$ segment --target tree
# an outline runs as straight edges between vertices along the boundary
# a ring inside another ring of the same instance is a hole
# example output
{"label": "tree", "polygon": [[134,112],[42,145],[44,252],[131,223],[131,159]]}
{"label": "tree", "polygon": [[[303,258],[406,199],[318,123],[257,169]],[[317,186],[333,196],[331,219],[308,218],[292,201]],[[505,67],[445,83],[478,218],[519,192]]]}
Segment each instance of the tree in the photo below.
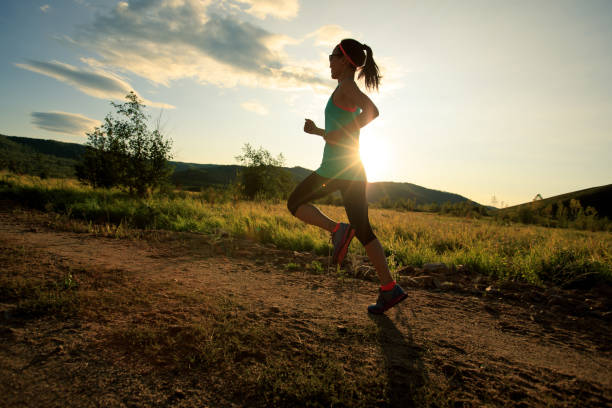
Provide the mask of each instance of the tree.
{"label": "tree", "polygon": [[133,91],[126,96],[127,102],[122,104],[110,103],[116,110],[116,114],[109,113],[100,127],[96,127],[93,132],[87,134],[88,138],[87,147],[82,159],[76,169],[78,178],[96,187],[108,187],[119,186],[139,195],[144,195],[151,189],[158,188],[167,181],[172,171],[169,162],[171,155],[171,140],[165,138],[159,129],[159,122],[154,130],[149,130],[147,123],[149,116],[144,113],[145,106]]}
{"label": "tree", "polygon": [[281,167],[284,165],[284,158],[281,152],[275,159],[271,153],[261,147],[258,149],[253,148],[250,144],[246,143],[242,148],[243,154],[235,157],[246,168],[241,170],[238,176],[240,189],[243,195],[249,199],[253,199],[257,197],[268,198],[285,198],[295,185],[291,174]]}

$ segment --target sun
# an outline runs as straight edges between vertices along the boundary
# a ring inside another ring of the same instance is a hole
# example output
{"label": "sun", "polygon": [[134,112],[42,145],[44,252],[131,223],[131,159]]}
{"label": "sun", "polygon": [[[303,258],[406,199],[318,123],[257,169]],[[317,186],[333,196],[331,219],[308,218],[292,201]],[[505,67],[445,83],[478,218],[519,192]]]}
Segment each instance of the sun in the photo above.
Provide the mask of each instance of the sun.
{"label": "sun", "polygon": [[368,135],[360,137],[360,153],[361,159],[365,168],[368,181],[382,181],[388,168],[388,164],[390,156],[388,147],[382,138],[379,138],[374,135]]}

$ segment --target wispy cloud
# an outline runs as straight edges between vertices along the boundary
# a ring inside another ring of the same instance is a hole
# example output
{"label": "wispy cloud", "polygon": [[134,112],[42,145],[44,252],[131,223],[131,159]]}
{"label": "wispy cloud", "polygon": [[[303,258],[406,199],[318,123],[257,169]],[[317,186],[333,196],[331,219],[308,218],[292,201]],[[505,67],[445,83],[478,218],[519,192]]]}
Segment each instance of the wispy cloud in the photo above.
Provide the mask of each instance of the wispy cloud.
{"label": "wispy cloud", "polygon": [[[30,60],[26,63],[18,63],[14,64],[20,68],[48,76],[72,86],[85,93],[96,98],[107,99],[122,99],[133,89],[130,84],[118,76],[100,69],[91,70],[80,68],[67,64],[56,61],[47,62]],[[173,108],[171,105],[153,102],[145,100],[145,104],[165,108]]]}
{"label": "wispy cloud", "polygon": [[307,38],[314,38],[315,42],[315,45],[324,46],[334,46],[338,44],[343,38],[352,38],[352,33],[338,25],[326,25],[321,27],[315,31],[307,35]]}
{"label": "wispy cloud", "polygon": [[[300,42],[289,37],[272,33],[254,24],[242,20],[234,13],[226,13],[216,2],[196,0],[156,0],[148,1],[119,2],[116,7],[104,14],[100,13],[91,25],[81,28],[70,41],[98,54],[97,60],[100,65],[136,74],[157,83],[168,86],[173,79],[194,78],[201,83],[211,84],[223,87],[241,85],[279,89],[328,88],[330,83],[321,77],[318,72],[307,65],[292,64],[285,56],[282,49],[287,44]],[[273,3],[284,10],[293,10],[293,1],[249,1],[241,2],[251,4],[251,8],[261,16],[271,13]],[[286,17],[292,13],[282,11]]]}
{"label": "wispy cloud", "polygon": [[50,9],[50,5],[46,4],[42,6],[41,5],[40,9],[43,13],[47,13]]}
{"label": "wispy cloud", "polygon": [[267,108],[257,101],[253,100],[251,101],[243,102],[241,105],[242,108],[248,111],[250,111],[260,115],[267,115],[269,112]]}
{"label": "wispy cloud", "polygon": [[299,9],[299,5],[298,0],[236,0],[241,3],[250,5],[250,8],[243,10],[246,12],[260,19],[265,19],[268,15],[282,19],[291,19],[297,16]]}
{"label": "wispy cloud", "polygon": [[79,114],[69,113],[56,111],[54,112],[31,112],[32,123],[41,129],[64,134],[70,134],[80,136],[85,136],[85,133],[90,131],[101,124],[101,122]]}

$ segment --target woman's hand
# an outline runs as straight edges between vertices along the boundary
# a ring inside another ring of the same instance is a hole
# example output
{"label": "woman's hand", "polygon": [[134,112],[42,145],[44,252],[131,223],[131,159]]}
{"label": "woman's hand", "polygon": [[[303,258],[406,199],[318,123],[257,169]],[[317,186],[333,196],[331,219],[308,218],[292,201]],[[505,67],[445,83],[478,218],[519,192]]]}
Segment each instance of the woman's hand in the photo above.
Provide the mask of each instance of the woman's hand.
{"label": "woman's hand", "polygon": [[304,133],[305,132],[310,134],[321,135],[321,129],[318,128],[313,121],[309,119],[305,119],[304,129]]}

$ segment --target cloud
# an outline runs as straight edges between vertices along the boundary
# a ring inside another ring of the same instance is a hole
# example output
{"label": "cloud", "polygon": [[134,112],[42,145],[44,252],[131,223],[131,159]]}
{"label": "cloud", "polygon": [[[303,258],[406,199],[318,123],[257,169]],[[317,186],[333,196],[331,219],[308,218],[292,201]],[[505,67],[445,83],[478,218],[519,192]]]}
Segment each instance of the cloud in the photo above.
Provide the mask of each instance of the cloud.
{"label": "cloud", "polygon": [[50,5],[47,4],[42,6],[41,5],[40,9],[43,13],[47,13],[50,9]]}
{"label": "cloud", "polygon": [[[20,64],[21,63],[14,64],[18,67],[51,77],[59,81],[66,83],[91,96],[103,99],[123,99],[133,89],[131,85],[116,75],[102,70],[98,68],[94,70],[89,70],[75,67],[71,65],[56,61],[46,62],[30,60],[26,63]],[[145,100],[145,104],[165,108],[174,108],[170,105]]]}
{"label": "cloud", "polygon": [[262,105],[257,101],[251,100],[253,101],[242,102],[241,107],[248,111],[250,111],[256,113],[260,115],[267,115],[269,112],[267,108]]}
{"label": "cloud", "polygon": [[306,38],[315,38],[315,45],[320,46],[334,46],[338,44],[343,38],[352,38],[352,33],[338,25],[326,25],[321,27],[315,31],[307,35]]}
{"label": "cloud", "polygon": [[251,14],[257,18],[264,19],[269,15],[281,19],[291,19],[297,16],[299,9],[299,5],[298,0],[236,0],[240,3],[251,5],[249,9],[243,10],[247,13]]}
{"label": "cloud", "polygon": [[70,134],[79,136],[83,136],[94,128],[101,125],[101,122],[79,114],[60,112],[31,112],[32,123],[41,129],[64,134]]}
{"label": "cloud", "polygon": [[[211,84],[221,87],[233,87],[239,85],[280,89],[329,88],[329,82],[308,65],[291,63],[283,52],[284,45],[300,42],[287,36],[272,33],[252,23],[240,20],[235,14],[227,13],[216,2],[196,0],[136,0],[129,2],[122,1],[105,14],[99,13],[91,25],[81,27],[74,37],[68,40],[98,54],[96,60],[98,65],[125,72],[130,72],[167,87],[173,79],[192,78],[203,84]],[[273,3],[269,1],[249,3],[259,11]],[[286,5],[293,2],[279,2],[273,4]]]}

